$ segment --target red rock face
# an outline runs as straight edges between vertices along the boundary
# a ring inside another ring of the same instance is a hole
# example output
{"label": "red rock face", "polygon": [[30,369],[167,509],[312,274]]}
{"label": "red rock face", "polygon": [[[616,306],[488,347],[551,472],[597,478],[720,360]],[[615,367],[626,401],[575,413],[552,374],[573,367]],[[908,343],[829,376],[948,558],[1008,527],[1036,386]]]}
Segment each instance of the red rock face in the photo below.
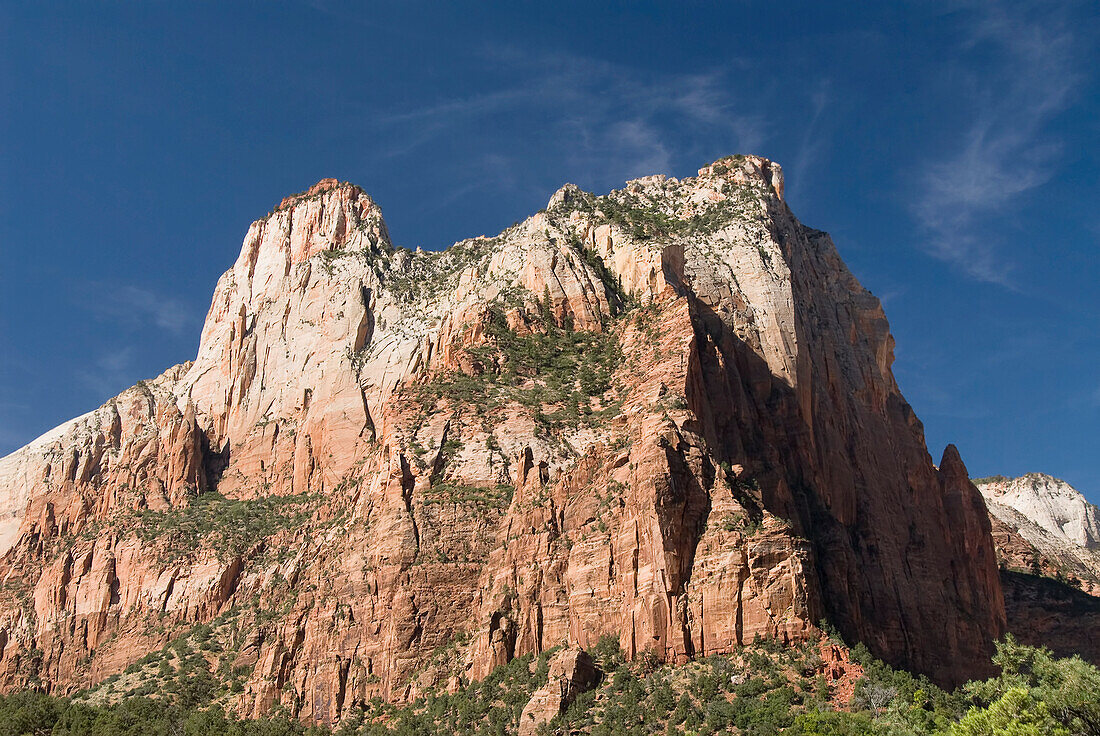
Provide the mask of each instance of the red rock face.
{"label": "red rock face", "polygon": [[857,683],[861,680],[865,672],[861,665],[851,659],[849,650],[845,647],[823,640],[819,649],[822,664],[821,673],[825,678],[829,687],[830,699],[834,706],[840,709],[848,709],[854,696]]}
{"label": "red rock face", "polygon": [[218,281],[196,360],[135,388],[0,461],[0,576],[0,685],[9,690],[36,681],[59,693],[99,682],[198,621],[231,626],[246,684],[230,705],[256,716],[280,702],[304,719],[332,721],[375,695],[398,701],[454,676],[478,678],[512,657],[562,644],[583,648],[610,634],[631,657],[646,651],[673,661],[732,649],[760,637],[794,642],[813,636],[822,617],[887,660],[952,684],[984,673],[993,638],[1005,631],[1004,606],[985,508],[953,447],[936,469],[925,447],[922,429],[891,376],[892,342],[879,302],[854,280],[826,235],[798,224],[783,202],[780,167],[761,158],[724,159],[685,181],[651,176],[601,199],[567,186],[554,195],[547,210],[495,237],[465,241],[438,255],[393,249],[376,205],[357,188],[326,180],[251,226],[237,263]]}

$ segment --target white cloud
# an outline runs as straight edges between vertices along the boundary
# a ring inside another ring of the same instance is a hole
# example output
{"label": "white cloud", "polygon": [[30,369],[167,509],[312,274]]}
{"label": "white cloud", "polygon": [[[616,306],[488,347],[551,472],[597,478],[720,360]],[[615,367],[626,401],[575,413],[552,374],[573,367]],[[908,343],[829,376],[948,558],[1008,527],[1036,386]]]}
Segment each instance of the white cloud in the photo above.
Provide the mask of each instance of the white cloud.
{"label": "white cloud", "polygon": [[[437,101],[432,104],[375,118],[376,123],[397,139],[389,154],[400,155],[454,131],[458,124],[476,122],[491,125],[495,117],[519,115],[532,117],[550,149],[556,147],[575,175],[590,179],[612,176],[627,178],[656,173],[667,173],[681,155],[701,163],[706,156],[759,152],[767,127],[762,114],[746,111],[745,98],[736,96],[732,66],[697,74],[647,74],[610,62],[560,54],[533,54],[512,49],[496,49],[488,53],[488,63],[511,71],[514,81],[486,94]],[[696,140],[726,141],[720,152],[694,150]]]}
{"label": "white cloud", "polygon": [[[982,234],[983,219],[1005,212],[1021,195],[1045,183],[1053,175],[1061,151],[1058,137],[1046,130],[1052,118],[1066,108],[1081,77],[1076,67],[1076,37],[1051,4],[1030,8],[993,3],[974,5],[972,21],[952,68],[955,73],[949,76],[966,80],[957,96],[971,100],[976,112],[955,151],[929,161],[919,178],[922,189],[914,205],[914,213],[928,234],[927,250],[979,280],[1011,286],[1011,266],[993,242]],[[970,70],[979,58],[996,58],[997,69],[976,79]]]}

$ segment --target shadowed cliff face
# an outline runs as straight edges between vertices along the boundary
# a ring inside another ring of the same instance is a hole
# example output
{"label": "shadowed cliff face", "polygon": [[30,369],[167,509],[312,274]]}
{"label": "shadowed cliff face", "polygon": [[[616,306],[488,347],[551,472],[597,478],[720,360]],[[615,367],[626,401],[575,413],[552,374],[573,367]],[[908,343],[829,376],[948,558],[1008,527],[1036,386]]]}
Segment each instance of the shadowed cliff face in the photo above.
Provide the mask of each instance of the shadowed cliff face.
{"label": "shadowed cliff face", "polygon": [[[58,693],[88,686],[126,667],[197,622],[209,622],[229,646],[204,655],[211,669],[239,683],[224,698],[244,714],[262,714],[280,702],[302,718],[331,721],[372,696],[406,699],[427,685],[483,675],[514,656],[563,644],[585,647],[610,633],[630,656],[649,651],[672,661],[728,650],[759,637],[801,641],[823,617],[891,663],[918,669],[949,685],[980,674],[1006,618],[985,508],[953,447],[936,469],[924,446],[923,431],[891,376],[892,343],[880,305],[847,271],[826,234],[799,225],[783,202],[780,167],[758,157],[731,157],[684,181],[651,176],[601,198],[566,185],[540,213],[494,237],[462,241],[443,253],[414,253],[392,247],[377,206],[358,188],[326,180],[252,225],[236,264],[218,282],[195,362],[171,369],[0,461],[0,575],[0,684],[9,689],[37,682]],[[152,676],[140,662],[127,677]]]}
{"label": "shadowed cliff face", "polygon": [[1047,647],[1060,657],[1079,656],[1095,664],[1100,662],[1100,642],[1095,635],[1100,625],[1100,599],[1053,579],[1005,569],[1001,574],[1008,620],[1008,630],[1022,642],[1030,645]]}

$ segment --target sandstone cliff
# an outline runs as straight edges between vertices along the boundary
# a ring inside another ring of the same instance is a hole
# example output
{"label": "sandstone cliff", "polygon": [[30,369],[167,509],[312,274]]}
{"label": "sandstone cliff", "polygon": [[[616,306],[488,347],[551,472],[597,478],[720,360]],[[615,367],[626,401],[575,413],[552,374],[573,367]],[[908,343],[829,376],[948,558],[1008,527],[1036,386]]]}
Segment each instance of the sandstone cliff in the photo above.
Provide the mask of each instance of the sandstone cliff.
{"label": "sandstone cliff", "polygon": [[518,655],[615,636],[629,657],[646,652],[671,661],[728,650],[758,637],[805,641],[823,617],[883,658],[952,684],[983,673],[993,639],[1005,630],[1004,606],[986,509],[953,446],[933,466],[921,427],[890,374],[893,344],[880,304],[846,269],[827,234],[800,225],[784,203],[781,169],[762,157],[723,158],[684,181],[655,175],[600,197],[566,185],[541,212],[495,236],[465,240],[438,254],[394,248],[376,204],[356,186],[325,180],[251,225],[237,261],[217,284],[196,359],[143,382],[0,461],[0,686],[74,691],[130,668],[126,677],[157,674],[149,654],[200,621],[223,633],[201,656],[232,684],[228,698],[243,714],[262,714],[280,702],[301,718],[333,721],[374,695],[397,701],[446,678],[476,678]]}

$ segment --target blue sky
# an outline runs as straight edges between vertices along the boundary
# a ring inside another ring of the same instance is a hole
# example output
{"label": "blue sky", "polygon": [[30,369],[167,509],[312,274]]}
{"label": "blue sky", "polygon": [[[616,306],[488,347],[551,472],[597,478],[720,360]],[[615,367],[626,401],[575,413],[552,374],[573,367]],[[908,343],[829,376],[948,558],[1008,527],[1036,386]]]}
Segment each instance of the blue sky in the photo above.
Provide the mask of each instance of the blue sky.
{"label": "blue sky", "polygon": [[703,3],[438,3],[3,3],[0,9],[0,454],[193,354],[216,278],[233,262],[246,229],[283,197],[328,176],[359,183],[380,203],[396,243],[438,249],[462,237],[493,233],[540,208],[566,180],[602,193],[636,176],[660,172],[682,177],[723,154],[760,153],[784,165],[790,205],[804,223],[830,231],[851,269],[884,303],[897,343],[895,373],[924,424],[933,457],[955,441],[974,475],[1043,471],[1065,478],[1100,502],[1100,94],[1100,13],[1092,3]]}

